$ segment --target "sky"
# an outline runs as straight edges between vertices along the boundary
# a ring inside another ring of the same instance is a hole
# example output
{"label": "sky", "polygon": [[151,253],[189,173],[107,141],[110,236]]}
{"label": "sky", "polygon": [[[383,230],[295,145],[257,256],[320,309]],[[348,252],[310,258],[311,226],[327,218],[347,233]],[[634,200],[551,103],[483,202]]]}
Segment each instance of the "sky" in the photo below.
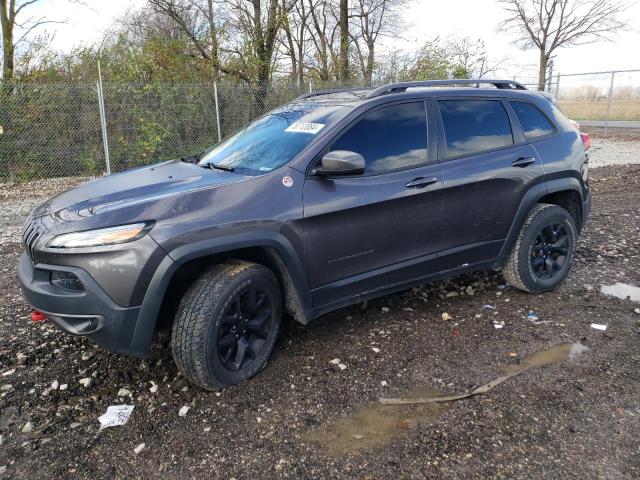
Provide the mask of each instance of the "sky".
{"label": "sky", "polygon": [[[453,35],[482,38],[486,43],[490,56],[496,59],[511,57],[511,61],[500,74],[509,78],[517,77],[523,81],[533,81],[536,76],[537,54],[535,50],[522,50],[512,44],[513,38],[499,31],[497,26],[504,17],[503,9],[497,0],[408,0],[404,19],[406,25],[401,38],[387,38],[383,40],[384,48],[412,50],[426,41],[439,36],[443,38]],[[46,26],[49,32],[55,34],[51,45],[54,49],[69,50],[74,46],[100,40],[105,32],[116,19],[126,15],[128,9],[143,5],[145,0],[83,0],[83,6],[70,0],[44,0],[28,8],[31,15],[67,21],[63,24]],[[617,70],[640,69],[640,55],[637,50],[640,45],[640,0],[637,0],[624,14],[629,23],[629,29],[616,35],[614,41],[575,46],[559,50],[554,61],[554,71],[565,74]],[[640,73],[634,75],[640,85]]]}

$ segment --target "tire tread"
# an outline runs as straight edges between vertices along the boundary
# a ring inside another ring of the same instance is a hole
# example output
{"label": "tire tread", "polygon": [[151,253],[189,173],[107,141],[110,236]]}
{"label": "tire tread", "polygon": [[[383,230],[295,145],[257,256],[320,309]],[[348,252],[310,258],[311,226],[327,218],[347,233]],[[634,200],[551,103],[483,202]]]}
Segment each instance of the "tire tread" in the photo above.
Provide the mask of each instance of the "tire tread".
{"label": "tire tread", "polygon": [[176,319],[172,328],[172,351],[174,360],[178,368],[189,381],[210,390],[217,390],[227,386],[210,374],[207,364],[207,333],[213,311],[218,302],[223,301],[225,291],[234,278],[248,270],[265,270],[271,274],[270,270],[261,265],[250,262],[238,260],[231,260],[224,263],[215,265],[206,270],[191,286],[184,295],[177,310]]}
{"label": "tire tread", "polygon": [[521,228],[515,243],[506,263],[502,269],[502,273],[507,283],[508,284],[520,290],[530,293],[535,293],[525,283],[522,278],[521,267],[519,260],[519,256],[523,241],[529,227],[539,216],[544,215],[548,209],[557,207],[558,205],[542,203],[538,203],[530,211]]}

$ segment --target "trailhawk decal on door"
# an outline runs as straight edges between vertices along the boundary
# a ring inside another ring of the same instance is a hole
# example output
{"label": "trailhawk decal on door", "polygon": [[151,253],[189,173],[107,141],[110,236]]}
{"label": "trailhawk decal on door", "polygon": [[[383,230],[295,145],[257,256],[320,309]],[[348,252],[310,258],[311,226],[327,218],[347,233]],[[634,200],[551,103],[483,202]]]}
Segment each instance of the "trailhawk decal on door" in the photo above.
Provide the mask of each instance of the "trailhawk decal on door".
{"label": "trailhawk decal on door", "polygon": [[333,259],[329,259],[326,263],[330,264],[351,260],[367,255],[374,253],[375,249],[368,249],[370,250],[363,251]]}

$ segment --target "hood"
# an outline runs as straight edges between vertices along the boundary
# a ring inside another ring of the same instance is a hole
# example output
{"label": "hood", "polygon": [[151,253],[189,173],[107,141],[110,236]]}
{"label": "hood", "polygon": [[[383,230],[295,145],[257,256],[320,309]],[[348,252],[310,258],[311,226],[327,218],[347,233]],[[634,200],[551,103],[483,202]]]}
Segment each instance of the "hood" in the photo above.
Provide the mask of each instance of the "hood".
{"label": "hood", "polygon": [[177,160],[173,160],[168,162],[157,164],[104,177],[88,182],[55,197],[36,208],[32,215],[38,217],[49,215],[57,222],[66,222],[79,220],[110,211],[147,203],[169,197],[243,180],[248,177],[236,173],[210,169]]}

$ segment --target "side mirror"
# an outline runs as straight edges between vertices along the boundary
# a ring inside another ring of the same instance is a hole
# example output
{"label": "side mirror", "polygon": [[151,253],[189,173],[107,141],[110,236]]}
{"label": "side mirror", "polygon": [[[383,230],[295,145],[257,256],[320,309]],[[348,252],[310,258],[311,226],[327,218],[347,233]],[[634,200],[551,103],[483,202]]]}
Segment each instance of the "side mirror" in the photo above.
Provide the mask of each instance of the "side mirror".
{"label": "side mirror", "polygon": [[342,150],[337,150],[326,153],[321,160],[321,167],[315,168],[314,173],[323,176],[334,176],[357,175],[364,173],[365,169],[365,161],[363,156],[355,152]]}

